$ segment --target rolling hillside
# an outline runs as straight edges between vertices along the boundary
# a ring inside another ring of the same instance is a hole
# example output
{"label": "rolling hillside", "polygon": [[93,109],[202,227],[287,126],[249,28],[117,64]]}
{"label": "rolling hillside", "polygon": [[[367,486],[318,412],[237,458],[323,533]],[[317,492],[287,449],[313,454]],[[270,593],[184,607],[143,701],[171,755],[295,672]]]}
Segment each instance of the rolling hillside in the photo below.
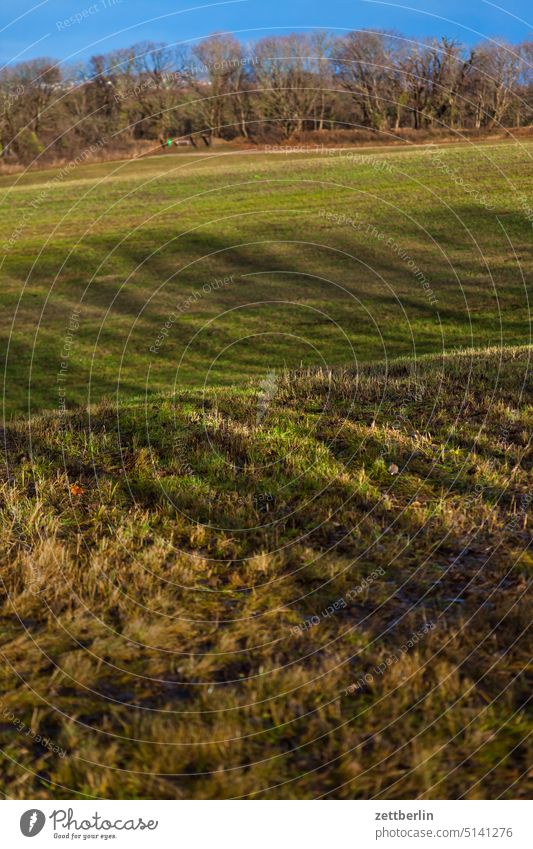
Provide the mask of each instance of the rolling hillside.
{"label": "rolling hillside", "polygon": [[341,150],[294,153],[186,154],[64,168],[0,178],[1,346],[5,373],[4,414],[7,421],[15,415],[96,403],[116,394],[121,404],[147,392],[151,397],[180,388],[230,386],[262,381],[270,368],[331,367],[463,348],[529,344],[530,328],[526,283],[531,272],[531,141],[517,143]]}

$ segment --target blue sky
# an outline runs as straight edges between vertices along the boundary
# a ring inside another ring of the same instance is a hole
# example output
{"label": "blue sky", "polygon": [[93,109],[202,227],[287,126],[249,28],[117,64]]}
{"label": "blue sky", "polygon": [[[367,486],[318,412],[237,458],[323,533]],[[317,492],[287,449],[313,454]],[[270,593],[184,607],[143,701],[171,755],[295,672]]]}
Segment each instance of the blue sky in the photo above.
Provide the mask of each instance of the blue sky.
{"label": "blue sky", "polygon": [[235,32],[242,41],[249,41],[267,34],[301,30],[316,27],[340,32],[360,28],[377,28],[394,29],[414,38],[443,34],[455,37],[466,43],[474,43],[483,37],[502,36],[513,42],[533,37],[533,8],[530,0],[447,0],[409,0],[386,2],[379,0],[245,0],[213,3],[197,0],[59,0],[0,0],[0,61],[4,64],[40,56],[50,56],[67,63],[82,60],[94,54],[129,45],[146,39],[171,43],[196,40],[216,30]]}

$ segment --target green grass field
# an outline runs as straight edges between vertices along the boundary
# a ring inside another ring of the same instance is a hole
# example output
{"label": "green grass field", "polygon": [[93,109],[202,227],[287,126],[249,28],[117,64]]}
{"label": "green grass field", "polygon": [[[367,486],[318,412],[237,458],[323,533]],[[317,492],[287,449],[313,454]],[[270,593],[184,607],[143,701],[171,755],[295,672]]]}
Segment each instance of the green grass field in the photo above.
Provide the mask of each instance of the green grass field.
{"label": "green grass field", "polygon": [[446,147],[441,154],[418,150],[337,151],[333,154],[179,155],[100,165],[2,179],[1,227],[5,413],[0,508],[1,643],[0,716],[1,790],[11,798],[525,798],[532,726],[524,671],[530,657],[532,421],[530,320],[526,287],[531,271],[531,144]]}
{"label": "green grass field", "polygon": [[[524,280],[530,270],[531,143],[445,147],[441,156],[424,150],[337,150],[330,154],[229,154],[162,156],[135,162],[88,165],[1,179],[0,248],[5,255],[2,267],[2,350],[9,341],[4,415],[59,407],[58,380],[67,340],[68,366],[61,379],[67,404],[94,402],[118,392],[120,400],[181,387],[229,385],[262,379],[268,369],[309,365],[331,366],[466,347],[530,342]],[[178,320],[167,329],[163,345],[155,345],[171,313],[181,310]],[[228,277],[232,282],[216,290],[211,282]]]}

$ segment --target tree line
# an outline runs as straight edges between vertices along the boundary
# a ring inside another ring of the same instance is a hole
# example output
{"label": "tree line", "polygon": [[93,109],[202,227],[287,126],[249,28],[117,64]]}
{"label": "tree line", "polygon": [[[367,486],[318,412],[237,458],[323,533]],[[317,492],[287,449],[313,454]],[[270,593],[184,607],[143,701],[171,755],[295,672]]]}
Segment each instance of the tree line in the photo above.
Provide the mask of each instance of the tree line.
{"label": "tree line", "polygon": [[363,30],[336,37],[327,32],[266,37],[246,46],[231,35],[216,33],[188,49],[146,42],[91,58],[84,64],[66,67],[47,57],[5,67],[0,74],[0,156],[6,161],[25,163],[72,156],[74,152],[103,142],[113,150],[144,139],[163,144],[169,139],[188,139],[193,144],[240,137],[250,142],[281,141],[307,131],[361,130],[393,134],[402,130],[469,129],[478,130],[530,126],[533,119],[532,41],[514,45],[493,38],[470,48],[445,37],[417,42],[395,33]]}

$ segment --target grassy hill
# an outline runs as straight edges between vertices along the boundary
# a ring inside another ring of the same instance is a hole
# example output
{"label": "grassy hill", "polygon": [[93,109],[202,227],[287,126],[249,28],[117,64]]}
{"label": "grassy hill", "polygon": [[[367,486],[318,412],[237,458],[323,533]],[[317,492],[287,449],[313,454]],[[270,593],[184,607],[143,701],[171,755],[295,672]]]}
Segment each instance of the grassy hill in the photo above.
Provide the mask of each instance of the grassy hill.
{"label": "grassy hill", "polygon": [[[4,429],[6,460],[1,496],[3,678],[0,729],[5,784],[11,797],[252,798],[492,798],[525,796],[529,696],[522,672],[529,656],[526,634],[530,621],[524,595],[531,575],[530,533],[532,492],[530,346],[516,346],[406,359],[343,369],[263,370],[263,381],[236,390],[222,385],[139,397],[9,422]],[[462,251],[462,267],[472,292],[476,283],[467,246],[450,243],[450,251]],[[253,207],[252,189],[243,188],[243,201]],[[516,218],[510,224],[519,238],[523,226]],[[458,305],[449,300],[450,327]],[[478,329],[490,330],[480,311]],[[506,333],[522,319],[509,317]],[[102,284],[102,302],[112,291]]]}
{"label": "grassy hill", "polygon": [[509,144],[445,146],[440,149],[379,148],[286,154],[220,153],[152,157],[143,160],[78,166],[0,178],[0,257],[2,274],[0,340],[6,379],[3,396],[6,420],[16,414],[96,402],[117,392],[121,403],[146,392],[153,397],[172,388],[217,387],[262,380],[269,369],[341,365],[467,347],[526,344],[531,340],[525,283],[532,269],[530,247],[533,200],[530,177],[532,141]]}

